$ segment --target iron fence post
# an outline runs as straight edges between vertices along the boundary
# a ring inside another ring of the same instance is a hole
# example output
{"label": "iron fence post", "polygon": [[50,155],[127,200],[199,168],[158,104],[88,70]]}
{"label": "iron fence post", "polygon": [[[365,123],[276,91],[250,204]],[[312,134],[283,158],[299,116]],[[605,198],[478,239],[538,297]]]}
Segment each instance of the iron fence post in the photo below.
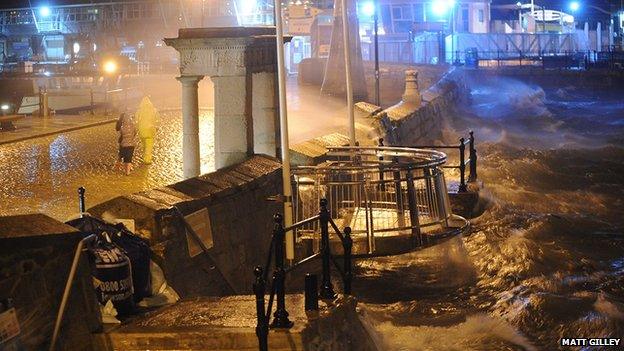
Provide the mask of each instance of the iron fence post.
{"label": "iron fence post", "polygon": [[256,299],[256,307],[257,319],[256,334],[258,338],[259,348],[260,351],[268,351],[268,325],[265,310],[264,296],[265,292],[265,282],[263,278],[263,271],[262,267],[258,266],[254,269],[255,281],[253,284],[253,289]]}
{"label": "iron fence post", "polygon": [[469,134],[470,135],[469,140],[469,147],[470,167],[469,182],[475,182],[477,179],[477,153],[475,147],[474,131],[470,131]]}
{"label": "iron fence post", "polygon": [[462,138],[460,138],[459,153],[460,160],[459,162],[460,176],[460,180],[459,191],[464,193],[467,189],[465,181],[465,144],[465,140],[462,136]]}
{"label": "iron fence post", "polygon": [[274,217],[275,222],[274,231],[274,235],[275,239],[274,243],[275,261],[274,280],[276,296],[276,309],[271,327],[276,328],[290,328],[293,324],[288,318],[289,314],[286,309],[285,304],[285,281],[284,258],[285,233],[282,220],[283,220],[282,214],[276,214]]}
{"label": "iron fence post", "polygon": [[307,273],[305,277],[305,290],[304,301],[305,311],[314,311],[318,310],[318,284],[317,275],[313,274]]}
{"label": "iron fence post", "polygon": [[344,282],[344,293],[347,295],[351,295],[352,279],[352,260],[351,258],[353,241],[351,237],[351,227],[344,227],[344,241],[343,245],[344,273],[345,277]]}
{"label": "iron fence post", "polygon": [[[380,165],[379,176],[380,183],[379,186],[379,190],[384,191],[385,191],[384,175],[383,164],[384,157],[383,156],[379,156]],[[379,138],[379,143],[378,143],[380,147],[384,147],[384,140],[383,138]]]}
{"label": "iron fence post", "polygon": [[328,227],[330,215],[327,208],[328,203],[326,199],[320,199],[320,210],[319,214],[320,218],[321,240],[321,249],[320,247],[322,262],[322,280],[320,293],[320,297],[324,299],[333,299],[335,295],[331,281],[330,270],[330,252],[329,231]]}
{"label": "iron fence post", "polygon": [[414,246],[418,246],[422,245],[422,241],[419,222],[418,213],[417,203],[416,192],[414,184],[413,174],[412,170],[408,170],[406,175],[407,181],[407,188],[408,204],[410,216],[410,222],[412,237],[416,239],[416,242]]}
{"label": "iron fence post", "polygon": [[396,168],[393,172],[393,177],[395,189],[397,208],[397,212],[398,216],[399,226],[404,226],[404,207],[402,195],[401,178],[400,170],[398,168],[399,158],[395,155],[392,160],[393,166]]}
{"label": "iron fence post", "polygon": [[86,190],[84,187],[80,187],[78,188],[79,200],[79,207],[80,215],[82,218],[82,216],[86,211],[85,194]]}

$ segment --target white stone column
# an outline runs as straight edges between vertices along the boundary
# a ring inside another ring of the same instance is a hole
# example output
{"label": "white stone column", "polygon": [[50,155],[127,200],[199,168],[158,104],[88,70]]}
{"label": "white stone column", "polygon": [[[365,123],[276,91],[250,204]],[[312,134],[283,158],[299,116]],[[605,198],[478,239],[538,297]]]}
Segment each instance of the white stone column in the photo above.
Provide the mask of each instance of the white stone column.
{"label": "white stone column", "polygon": [[275,90],[275,72],[261,72],[252,74],[252,108],[253,124],[254,152],[269,155],[275,157],[277,156],[276,139],[277,114]]}
{"label": "white stone column", "polygon": [[215,138],[215,160],[216,170],[242,162],[247,158],[248,154],[253,153],[253,122],[251,118],[251,77],[246,75],[236,76],[210,76],[214,84],[215,102],[214,118]]}
{"label": "white stone column", "polygon": [[182,83],[182,103],[183,125],[183,174],[185,179],[191,178],[200,175],[200,153],[198,103],[198,83],[204,76],[182,76],[175,78]]}

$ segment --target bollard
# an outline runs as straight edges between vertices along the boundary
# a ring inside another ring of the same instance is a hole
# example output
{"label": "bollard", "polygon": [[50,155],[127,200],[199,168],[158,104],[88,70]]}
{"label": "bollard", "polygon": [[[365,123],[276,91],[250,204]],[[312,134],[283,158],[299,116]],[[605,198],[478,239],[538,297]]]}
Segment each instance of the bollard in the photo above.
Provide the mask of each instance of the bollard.
{"label": "bollard", "polygon": [[318,302],[318,282],[317,275],[313,274],[307,273],[305,277],[305,296],[304,294],[305,300],[305,311],[316,311],[319,309]]}
{"label": "bollard", "polygon": [[83,217],[83,215],[86,211],[85,198],[85,194],[86,190],[84,187],[80,187],[78,188],[79,200],[79,205],[80,217]]}
{"label": "bollard", "polygon": [[322,261],[322,278],[320,296],[323,299],[331,299],[335,298],[335,295],[331,281],[330,262],[330,254],[329,231],[328,227],[330,215],[327,208],[328,203],[326,199],[320,199],[320,209],[319,214],[320,218],[321,240],[321,245],[320,249]]}
{"label": "bollard", "polygon": [[274,328],[290,328],[293,324],[288,318],[289,314],[285,307],[285,278],[284,261],[285,237],[285,233],[282,221],[283,218],[281,214],[276,214],[274,217],[275,224],[274,229],[274,236],[275,268],[273,277],[275,286],[276,300],[276,309],[271,327]]}
{"label": "bollard", "polygon": [[464,137],[460,138],[459,153],[460,159],[459,163],[460,175],[460,179],[459,192],[465,192],[467,189],[465,181],[465,143],[464,145],[465,139],[463,138]]}
{"label": "bollard", "polygon": [[469,140],[469,152],[470,162],[469,166],[470,166],[469,182],[475,182],[477,179],[477,153],[475,147],[475,142],[474,135],[473,131],[470,131],[469,134],[470,135]]}
{"label": "bollard", "polygon": [[265,311],[264,297],[265,291],[265,282],[263,278],[263,271],[262,267],[258,266],[254,269],[255,281],[253,284],[253,289],[256,299],[257,324],[256,329],[256,334],[258,338],[259,346],[259,351],[268,351],[268,326]]}
{"label": "bollard", "polygon": [[92,86],[90,89],[90,114],[93,115],[94,115],[94,94]]}
{"label": "bollard", "polygon": [[49,116],[49,100],[47,90],[43,92],[42,96],[43,100],[42,107],[43,110],[41,115],[45,118],[48,118]]}
{"label": "bollard", "polygon": [[352,279],[352,257],[351,259],[353,241],[351,237],[351,228],[347,226],[344,229],[344,240],[343,244],[344,254],[343,261],[344,259],[344,275],[345,273],[344,282],[344,293],[347,295],[351,295]]}

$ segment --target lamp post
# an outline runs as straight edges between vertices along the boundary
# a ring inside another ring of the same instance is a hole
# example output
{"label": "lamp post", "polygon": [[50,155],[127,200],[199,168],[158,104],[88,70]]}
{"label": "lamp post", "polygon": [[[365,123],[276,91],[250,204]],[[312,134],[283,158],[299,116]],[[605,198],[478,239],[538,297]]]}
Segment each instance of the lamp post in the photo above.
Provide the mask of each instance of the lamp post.
{"label": "lamp post", "polygon": [[379,59],[378,36],[378,0],[373,1],[374,7],[374,12],[373,16],[374,24],[374,51],[375,69],[374,67],[375,73],[375,105],[381,106],[380,99],[380,80]]}

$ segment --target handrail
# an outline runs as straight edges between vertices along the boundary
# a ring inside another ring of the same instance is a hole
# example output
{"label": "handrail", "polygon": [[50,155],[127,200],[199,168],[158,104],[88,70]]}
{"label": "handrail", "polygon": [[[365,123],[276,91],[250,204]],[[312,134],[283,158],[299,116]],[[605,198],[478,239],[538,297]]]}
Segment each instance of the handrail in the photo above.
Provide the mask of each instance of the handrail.
{"label": "handrail", "polygon": [[[286,274],[292,271],[296,267],[320,257],[322,261],[322,280],[320,298],[333,299],[335,295],[331,281],[330,260],[334,263],[343,280],[344,294],[351,294],[351,284],[352,274],[351,259],[352,241],[350,227],[345,227],[342,234],[333,221],[327,207],[328,203],[327,199],[320,199],[320,212],[316,215],[285,228],[283,224],[283,219],[281,214],[274,215],[274,227],[265,268],[258,266],[254,269],[255,280],[253,284],[253,289],[256,299],[256,308],[257,320],[256,333],[259,343],[259,349],[263,351],[268,350],[268,328],[281,328],[288,329],[293,326],[293,322],[289,320],[285,304],[285,284]],[[284,268],[285,254],[284,250],[285,232],[319,220],[321,231],[321,251],[301,260],[288,268]],[[331,252],[329,242],[329,227],[330,223],[343,245],[343,268],[340,268]],[[269,285],[269,298],[268,305],[265,311],[265,295],[267,288],[268,272],[274,254],[274,270],[272,279]],[[273,316],[273,321],[269,324],[274,301],[276,301],[276,309]]]}

